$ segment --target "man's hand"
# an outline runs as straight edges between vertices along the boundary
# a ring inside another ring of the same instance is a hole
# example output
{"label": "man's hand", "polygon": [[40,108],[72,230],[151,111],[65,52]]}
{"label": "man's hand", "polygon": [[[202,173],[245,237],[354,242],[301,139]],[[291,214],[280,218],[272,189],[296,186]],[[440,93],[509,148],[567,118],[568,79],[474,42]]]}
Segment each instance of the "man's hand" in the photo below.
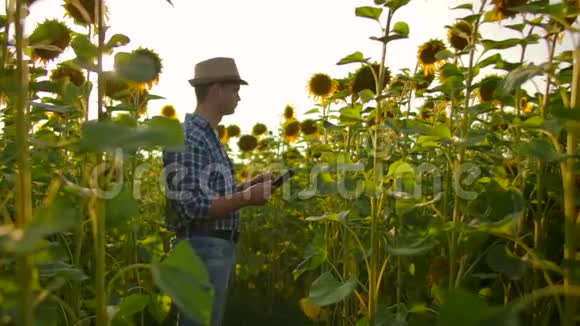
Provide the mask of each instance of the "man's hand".
{"label": "man's hand", "polygon": [[243,197],[249,205],[263,205],[269,201],[273,193],[276,191],[277,187],[273,186],[269,178],[265,178],[264,181],[251,186],[243,191]]}
{"label": "man's hand", "polygon": [[273,174],[270,172],[266,172],[258,175],[250,180],[247,181],[242,183],[238,186],[238,190],[241,191],[245,190],[252,186],[262,182],[271,181],[273,178]]}

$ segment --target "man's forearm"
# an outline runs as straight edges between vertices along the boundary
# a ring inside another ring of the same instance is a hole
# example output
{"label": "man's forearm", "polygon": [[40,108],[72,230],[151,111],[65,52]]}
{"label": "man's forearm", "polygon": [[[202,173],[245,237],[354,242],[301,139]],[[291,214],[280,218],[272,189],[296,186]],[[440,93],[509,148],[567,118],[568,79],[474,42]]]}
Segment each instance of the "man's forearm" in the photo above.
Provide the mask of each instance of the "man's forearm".
{"label": "man's forearm", "polygon": [[208,215],[213,218],[222,218],[227,214],[233,212],[242,208],[249,205],[249,198],[244,198],[244,191],[240,191],[227,196],[219,197],[213,200],[211,206],[208,211]]}

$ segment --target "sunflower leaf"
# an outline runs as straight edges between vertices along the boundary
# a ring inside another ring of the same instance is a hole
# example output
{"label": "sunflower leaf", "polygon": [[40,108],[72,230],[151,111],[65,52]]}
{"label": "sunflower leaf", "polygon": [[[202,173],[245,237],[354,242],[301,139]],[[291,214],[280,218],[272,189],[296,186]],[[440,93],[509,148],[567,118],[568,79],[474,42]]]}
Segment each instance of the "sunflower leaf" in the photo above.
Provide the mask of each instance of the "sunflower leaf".
{"label": "sunflower leaf", "polygon": [[464,4],[457,6],[453,8],[451,8],[451,10],[464,9],[471,10],[473,9],[473,5],[471,4]]}
{"label": "sunflower leaf", "polygon": [[401,21],[396,23],[395,24],[393,28],[393,32],[401,35],[408,36],[410,32],[410,30],[408,24],[405,22]]}
{"label": "sunflower leaf", "polygon": [[365,58],[362,52],[358,51],[355,52],[341,59],[337,62],[337,65],[341,65],[346,64],[360,62],[358,63],[363,63],[367,62],[370,58]]}
{"label": "sunflower leaf", "polygon": [[499,41],[491,40],[481,40],[481,44],[485,47],[485,51],[506,49],[522,44],[522,39],[518,38],[510,38],[512,39],[507,39]]}
{"label": "sunflower leaf", "polygon": [[106,50],[112,50],[113,48],[123,46],[129,43],[130,41],[129,37],[125,35],[121,34],[114,34],[109,40],[106,44],[105,47]]}
{"label": "sunflower leaf", "polygon": [[355,15],[359,17],[368,18],[378,21],[382,13],[382,8],[378,8],[369,6],[361,6],[363,7],[359,7],[355,8]]}
{"label": "sunflower leaf", "polygon": [[411,1],[409,0],[389,0],[385,3],[385,7],[386,7],[390,8],[392,12],[394,12],[400,8],[406,5]]}

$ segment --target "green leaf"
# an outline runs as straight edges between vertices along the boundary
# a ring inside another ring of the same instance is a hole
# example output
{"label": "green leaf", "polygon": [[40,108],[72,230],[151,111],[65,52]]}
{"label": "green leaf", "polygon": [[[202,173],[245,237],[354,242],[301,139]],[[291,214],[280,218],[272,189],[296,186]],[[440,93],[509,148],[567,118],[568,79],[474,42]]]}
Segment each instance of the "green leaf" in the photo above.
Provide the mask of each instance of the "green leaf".
{"label": "green leaf", "polygon": [[471,10],[473,9],[473,5],[469,3],[465,3],[467,4],[464,4],[451,8],[451,10],[455,10],[462,9]]}
{"label": "green leaf", "polygon": [[484,59],[477,64],[478,69],[479,68],[483,68],[492,64],[495,64],[503,58],[501,56],[498,52],[497,54],[490,56]]}
{"label": "green leaf", "polygon": [[504,244],[495,244],[488,252],[486,259],[487,264],[493,271],[501,273],[512,280],[519,280],[526,274],[527,268],[527,264],[518,257],[514,255],[512,251]]}
{"label": "green leaf", "polygon": [[34,214],[32,222],[25,230],[23,234],[15,234],[7,239],[3,239],[0,235],[0,247],[9,252],[17,254],[24,254],[29,253],[45,245],[45,238],[57,233],[69,230],[80,222],[80,215],[78,209],[76,208],[72,199],[64,197],[58,197],[50,207],[37,208]]}
{"label": "green leaf", "polygon": [[413,166],[406,162],[401,160],[398,160],[389,166],[388,174],[387,174],[386,178],[394,177],[397,176],[401,176],[405,174],[409,173],[413,175],[415,174],[415,170]]}
{"label": "green leaf", "polygon": [[443,303],[440,310],[440,321],[439,325],[444,326],[454,326],[458,325],[465,326],[481,326],[485,325],[506,326],[519,326],[517,319],[516,311],[506,307],[490,307],[476,294],[467,292],[462,289],[454,289],[443,294]]}
{"label": "green leaf", "polygon": [[81,139],[78,145],[81,151],[103,151],[114,150],[117,148],[125,149],[131,151],[141,148],[151,148],[156,146],[160,146],[168,148],[182,148],[184,143],[184,138],[182,125],[176,120],[160,116],[156,116],[146,122],[137,128],[132,127],[119,123],[107,121],[88,121],[83,127]]}
{"label": "green leaf", "polygon": [[358,93],[359,97],[360,97],[363,104],[375,99],[375,95],[373,91],[368,89],[364,89]]}
{"label": "green leaf", "polygon": [[485,51],[507,49],[520,44],[522,43],[522,39],[518,38],[514,38],[510,39],[507,39],[498,41],[492,40],[481,40],[481,44],[485,47]]}
{"label": "green leaf", "polygon": [[393,32],[401,35],[408,36],[410,32],[410,30],[408,25],[406,22],[400,21],[401,22],[396,22],[393,28]]}
{"label": "green leaf", "polygon": [[580,107],[573,109],[567,108],[563,106],[552,106],[554,107],[550,107],[550,113],[554,115],[554,117],[555,117],[562,120],[569,120],[580,121]]}
{"label": "green leaf", "polygon": [[371,40],[379,41],[384,43],[388,43],[391,41],[399,39],[404,39],[408,38],[408,36],[399,34],[390,34],[389,36],[385,37],[384,36],[379,38],[380,37],[370,37]]}
{"label": "green leaf", "polygon": [[123,46],[129,43],[130,41],[129,37],[125,35],[121,34],[114,34],[105,45],[105,49],[110,50],[114,49],[112,48]]}
{"label": "green leaf", "polygon": [[368,18],[378,21],[382,13],[382,8],[373,7],[369,6],[361,6],[363,7],[359,7],[355,8],[355,15],[359,17]]}
{"label": "green leaf", "polygon": [[543,65],[534,65],[533,63],[528,66],[521,66],[511,71],[505,78],[502,82],[502,89],[505,94],[509,94],[513,90],[518,89],[523,84],[533,77],[541,74],[545,71]]}
{"label": "green leaf", "polygon": [[43,103],[31,102],[31,105],[34,109],[47,112],[59,112],[61,113],[72,112],[76,110],[71,106],[69,105],[56,105],[47,103]]}
{"label": "green leaf", "polygon": [[528,118],[522,122],[518,123],[521,126],[525,128],[535,129],[544,126],[545,121],[543,117],[539,115],[537,115]]}
{"label": "green leaf", "polygon": [[62,278],[67,280],[82,281],[87,280],[88,276],[81,270],[72,265],[66,263],[60,260],[55,260],[51,261],[37,263],[39,278],[44,279],[50,279],[56,277]]}
{"label": "green leaf", "polygon": [[342,301],[346,298],[351,295],[357,286],[357,279],[353,277],[348,280],[344,283],[340,283],[332,274],[331,272],[326,272],[319,276],[312,284],[309,296],[312,303],[319,306],[328,306]]}
{"label": "green leaf", "polygon": [[107,225],[113,226],[117,226],[128,222],[131,218],[139,216],[140,212],[139,208],[140,204],[134,197],[129,189],[125,189],[111,199],[106,201],[106,211]]}
{"label": "green leaf", "polygon": [[152,264],[152,272],[155,283],[159,288],[171,296],[177,306],[190,318],[205,324],[209,323],[213,301],[214,291],[209,281],[209,277],[204,264],[199,257],[194,251],[187,241],[182,241],[174,247],[164,261],[160,262],[154,261]]}
{"label": "green leaf", "polygon": [[390,241],[386,245],[386,249],[391,255],[396,256],[418,256],[423,255],[428,252],[435,247],[436,243],[431,237],[409,236],[398,236],[388,240]]}
{"label": "green leaf", "polygon": [[534,157],[540,160],[545,162],[549,162],[557,159],[558,156],[554,147],[550,141],[547,138],[544,137],[540,138],[536,138],[532,139],[529,143],[520,143],[519,148],[520,153],[529,156]]}
{"label": "green leaf", "polygon": [[392,12],[394,12],[402,7],[406,5],[411,1],[409,0],[387,0],[384,6],[390,8]]}
{"label": "green leaf", "polygon": [[363,63],[367,62],[370,58],[365,58],[362,52],[357,51],[341,59],[337,62],[337,65],[342,65],[352,63]]}
{"label": "green leaf", "polygon": [[435,54],[435,58],[438,60],[446,60],[454,57],[454,53],[447,49],[438,52]]}
{"label": "green leaf", "polygon": [[79,34],[72,39],[71,46],[78,57],[83,58],[92,62],[91,59],[97,58],[98,54],[98,47],[91,43],[87,35]]}
{"label": "green leaf", "polygon": [[431,129],[430,132],[431,135],[436,136],[442,139],[451,139],[451,132],[449,128],[445,125],[441,124]]}
{"label": "green leaf", "polygon": [[353,107],[346,107],[340,110],[340,121],[341,125],[349,125],[358,123],[362,121],[363,121],[362,118],[361,114],[362,110],[362,106],[360,104],[357,104]]}
{"label": "green leaf", "polygon": [[142,311],[146,308],[150,301],[150,296],[141,294],[132,294],[122,298],[121,303],[119,304],[117,313],[115,314],[115,318],[123,318],[129,317],[137,313]]}

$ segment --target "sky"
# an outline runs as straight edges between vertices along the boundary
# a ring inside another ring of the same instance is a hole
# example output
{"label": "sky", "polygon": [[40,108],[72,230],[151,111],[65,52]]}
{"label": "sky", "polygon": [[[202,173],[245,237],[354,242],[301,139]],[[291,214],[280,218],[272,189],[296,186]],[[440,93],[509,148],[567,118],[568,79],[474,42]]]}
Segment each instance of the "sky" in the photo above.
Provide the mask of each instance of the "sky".
{"label": "sky", "polygon": [[[356,64],[337,66],[339,59],[358,50],[375,60],[380,60],[381,44],[368,38],[380,35],[380,28],[375,21],[355,16],[355,7],[374,5],[374,0],[298,0],[292,1],[270,0],[225,0],[215,1],[173,0],[174,7],[163,0],[108,0],[110,30],[108,36],[118,33],[126,34],[132,41],[118,50],[127,52],[140,47],[153,48],[163,59],[163,69],[159,83],[149,92],[166,98],[149,102],[149,115],[156,115],[164,104],[173,104],[181,121],[187,112],[193,112],[196,104],[193,88],[187,82],[193,75],[195,63],[216,56],[234,57],[241,75],[250,84],[240,89],[241,100],[234,114],[223,118],[222,124],[238,124],[244,132],[250,132],[253,125],[259,121],[275,127],[281,122],[284,107],[289,104],[295,107],[299,118],[303,117],[303,113],[313,108],[315,101],[308,96],[307,83],[312,74],[323,72],[340,79],[360,67]],[[479,8],[479,1],[437,0],[411,0],[410,4],[396,12],[393,20],[407,22],[410,27],[410,38],[391,42],[387,51],[387,65],[394,74],[403,68],[415,69],[418,46],[432,38],[439,38],[447,42],[445,25],[450,25],[458,18],[469,13],[465,10],[450,10],[455,6],[468,2]],[[47,18],[63,18],[62,0],[38,0],[31,8],[31,13],[26,23],[26,34],[30,33],[36,24]],[[485,37],[494,39],[518,35],[498,28],[497,24],[486,24],[482,31]],[[538,62],[545,61],[546,51],[543,44],[529,51],[528,59]],[[566,39],[559,49],[572,49],[571,39]],[[105,58],[105,69],[111,69],[113,57]],[[519,55],[517,51],[512,51],[513,58]],[[1,9],[5,8],[5,1],[1,0]]]}

